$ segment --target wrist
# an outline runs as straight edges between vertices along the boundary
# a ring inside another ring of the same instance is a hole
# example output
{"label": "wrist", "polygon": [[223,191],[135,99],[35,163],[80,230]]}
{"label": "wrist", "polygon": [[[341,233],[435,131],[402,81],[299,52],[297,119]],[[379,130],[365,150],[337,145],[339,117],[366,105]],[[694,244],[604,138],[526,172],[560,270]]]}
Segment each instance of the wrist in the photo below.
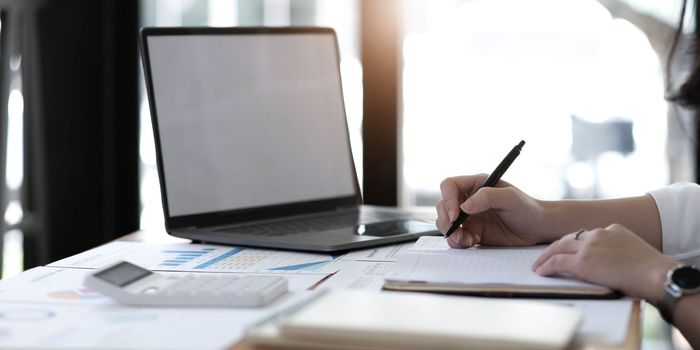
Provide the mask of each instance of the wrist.
{"label": "wrist", "polygon": [[534,229],[538,234],[538,240],[535,244],[549,243],[557,239],[552,239],[551,234],[551,221],[554,215],[551,211],[553,209],[549,202],[536,199],[533,199],[535,203],[535,209],[536,207],[535,216],[535,225]]}
{"label": "wrist", "polygon": [[584,227],[582,226],[577,226],[576,221],[575,210],[569,204],[564,201],[548,201],[536,200],[539,211],[539,224],[538,226],[542,239],[539,243],[550,243],[559,239],[566,234]]}
{"label": "wrist", "polygon": [[668,271],[679,265],[679,262],[664,256],[662,259],[648,268],[649,273],[645,279],[646,285],[644,289],[645,293],[641,297],[652,304],[658,306],[665,292],[665,287]]}

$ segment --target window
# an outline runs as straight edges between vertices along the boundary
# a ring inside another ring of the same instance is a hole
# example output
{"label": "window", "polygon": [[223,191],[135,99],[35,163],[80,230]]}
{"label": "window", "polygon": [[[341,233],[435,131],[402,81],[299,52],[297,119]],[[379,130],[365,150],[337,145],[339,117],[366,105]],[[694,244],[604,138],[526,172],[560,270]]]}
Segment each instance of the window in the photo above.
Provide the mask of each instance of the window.
{"label": "window", "polygon": [[[646,34],[626,20],[613,17],[606,7],[594,0],[559,1],[555,0],[482,0],[478,1],[412,1],[406,10],[407,32],[404,44],[403,188],[401,202],[405,205],[434,205],[439,198],[439,183],[443,178],[456,175],[491,172],[508,151],[522,139],[527,142],[523,152],[504,178],[534,196],[547,199],[615,197],[641,194],[669,183],[669,160],[666,154],[667,132],[667,104],[664,99],[663,67]],[[675,23],[663,22],[671,30]],[[679,13],[672,5],[669,13]]]}
{"label": "window", "polygon": [[5,181],[5,199],[7,206],[4,212],[5,228],[10,228],[3,235],[4,244],[0,245],[3,251],[0,255],[3,259],[2,268],[2,277],[6,278],[20,273],[23,269],[23,232],[19,229],[12,229],[12,226],[21,224],[24,214],[21,203],[21,192],[24,181],[24,100],[22,92],[21,56],[11,56],[10,61],[10,82],[8,103],[7,150]]}

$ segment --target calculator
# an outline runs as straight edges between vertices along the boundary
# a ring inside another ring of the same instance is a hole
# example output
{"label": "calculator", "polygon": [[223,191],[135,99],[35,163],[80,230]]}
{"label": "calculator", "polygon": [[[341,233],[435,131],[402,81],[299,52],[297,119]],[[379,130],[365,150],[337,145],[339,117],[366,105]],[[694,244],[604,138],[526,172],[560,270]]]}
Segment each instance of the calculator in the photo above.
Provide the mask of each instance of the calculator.
{"label": "calculator", "polygon": [[120,303],[132,305],[153,306],[238,307],[256,307],[268,304],[287,292],[288,288],[287,280],[280,276],[252,276],[200,274],[172,275],[159,274],[126,261],[121,261],[86,276],[84,283],[86,287],[111,297]]}

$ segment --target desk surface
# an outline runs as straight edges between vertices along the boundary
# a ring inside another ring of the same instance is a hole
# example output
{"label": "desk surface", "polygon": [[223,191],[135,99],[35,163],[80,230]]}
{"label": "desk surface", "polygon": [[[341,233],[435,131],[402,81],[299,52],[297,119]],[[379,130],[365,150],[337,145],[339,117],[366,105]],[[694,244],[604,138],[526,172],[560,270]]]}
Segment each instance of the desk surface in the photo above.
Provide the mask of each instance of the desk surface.
{"label": "desk surface", "polygon": [[[618,350],[639,349],[641,345],[641,332],[642,324],[641,309],[642,305],[640,301],[635,301],[633,305],[627,337],[625,343],[618,347],[603,346],[590,344],[584,344],[580,349]],[[165,231],[138,231],[118,239],[124,241],[155,243],[185,243],[190,241],[188,240],[169,236]],[[231,350],[253,350],[257,348],[243,342],[231,346]]]}

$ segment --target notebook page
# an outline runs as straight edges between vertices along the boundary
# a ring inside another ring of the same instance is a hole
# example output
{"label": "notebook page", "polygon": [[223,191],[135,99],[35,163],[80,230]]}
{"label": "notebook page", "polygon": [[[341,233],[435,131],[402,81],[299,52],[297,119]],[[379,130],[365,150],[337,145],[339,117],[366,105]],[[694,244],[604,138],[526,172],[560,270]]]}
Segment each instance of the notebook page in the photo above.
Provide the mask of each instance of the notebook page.
{"label": "notebook page", "polygon": [[467,249],[450,249],[442,237],[427,237],[421,237],[414,247],[406,251],[400,255],[391,272],[387,275],[386,280],[394,282],[421,282],[441,284],[488,285],[501,285],[539,287],[591,287],[596,285],[564,277],[543,277],[532,271],[531,266],[546,246],[525,247],[487,248],[478,247]]}

